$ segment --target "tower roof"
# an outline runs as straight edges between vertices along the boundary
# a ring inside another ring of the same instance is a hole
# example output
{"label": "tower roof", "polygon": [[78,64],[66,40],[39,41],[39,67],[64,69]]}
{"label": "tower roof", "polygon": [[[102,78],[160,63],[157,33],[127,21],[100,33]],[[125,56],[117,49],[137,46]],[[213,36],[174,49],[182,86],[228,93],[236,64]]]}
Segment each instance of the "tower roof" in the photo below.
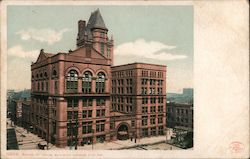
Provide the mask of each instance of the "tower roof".
{"label": "tower roof", "polygon": [[107,30],[106,26],[99,10],[98,8],[96,11],[92,12],[88,22],[87,24],[87,28],[91,29],[94,28],[98,28]]}

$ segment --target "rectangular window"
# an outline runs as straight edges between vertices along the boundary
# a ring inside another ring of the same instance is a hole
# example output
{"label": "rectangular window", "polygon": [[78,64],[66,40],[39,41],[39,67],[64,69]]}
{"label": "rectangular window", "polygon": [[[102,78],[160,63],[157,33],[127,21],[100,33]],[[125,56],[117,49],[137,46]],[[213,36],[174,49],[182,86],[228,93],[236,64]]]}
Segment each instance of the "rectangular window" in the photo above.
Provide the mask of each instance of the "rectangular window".
{"label": "rectangular window", "polygon": [[101,54],[105,55],[104,54],[104,43],[99,44],[102,46],[100,46],[101,48]]}
{"label": "rectangular window", "polygon": [[110,128],[112,131],[115,127],[115,124],[116,123],[112,122],[110,124]]}
{"label": "rectangular window", "polygon": [[147,128],[143,128],[142,131],[142,136],[144,137],[148,136],[148,129]]}
{"label": "rectangular window", "polygon": [[152,127],[154,128],[150,128],[150,132],[152,136],[155,136],[156,134],[156,127]]}
{"label": "rectangular window", "polygon": [[158,122],[159,124],[163,123],[163,117],[164,116],[160,115],[158,117]]}
{"label": "rectangular window", "polygon": [[78,111],[72,111],[74,112],[70,111],[67,111],[67,119],[69,120],[73,120],[74,122],[77,118],[78,120]]}
{"label": "rectangular window", "polygon": [[150,108],[150,112],[153,113],[157,112],[156,111],[156,106],[151,106]]}
{"label": "rectangular window", "polygon": [[97,110],[96,115],[96,117],[104,117],[105,115],[105,109],[99,109],[101,110]]}
{"label": "rectangular window", "polygon": [[134,127],[135,125],[135,121],[133,119],[131,122],[131,126]]}
{"label": "rectangular window", "polygon": [[162,113],[163,111],[163,106],[158,106],[158,113]]}
{"label": "rectangular window", "polygon": [[82,128],[82,132],[83,134],[87,134],[92,133],[92,122],[83,122],[82,125],[83,125]]}
{"label": "rectangular window", "polygon": [[159,126],[158,131],[159,136],[160,135],[164,135],[163,128],[163,126]]}
{"label": "rectangular window", "polygon": [[88,110],[88,118],[91,118],[92,116],[92,110]]}
{"label": "rectangular window", "polygon": [[147,106],[143,106],[142,109],[142,113],[147,113],[148,109],[148,107]]}
{"label": "rectangular window", "polygon": [[96,105],[99,106],[105,106],[105,99],[98,98],[97,100],[96,98]]}
{"label": "rectangular window", "polygon": [[87,110],[83,110],[82,114],[82,118],[87,118]]}
{"label": "rectangular window", "polygon": [[151,115],[150,118],[150,124],[153,125],[155,124],[155,115]]}
{"label": "rectangular window", "polygon": [[148,117],[146,116],[142,116],[142,126],[146,126],[147,125]]}
{"label": "rectangular window", "polygon": [[86,99],[86,98],[82,100],[83,102],[83,107],[92,107],[93,99],[92,98]]}
{"label": "rectangular window", "polygon": [[48,91],[48,82],[46,81],[45,85],[46,84],[45,92],[46,91]]}
{"label": "rectangular window", "polygon": [[68,108],[77,107],[78,107],[78,99],[69,99],[68,98],[67,103]]}
{"label": "rectangular window", "polygon": [[110,57],[110,48],[108,48],[107,51],[107,57]]}
{"label": "rectangular window", "polygon": [[96,132],[101,132],[105,130],[105,120],[99,120],[101,121],[96,121]]}

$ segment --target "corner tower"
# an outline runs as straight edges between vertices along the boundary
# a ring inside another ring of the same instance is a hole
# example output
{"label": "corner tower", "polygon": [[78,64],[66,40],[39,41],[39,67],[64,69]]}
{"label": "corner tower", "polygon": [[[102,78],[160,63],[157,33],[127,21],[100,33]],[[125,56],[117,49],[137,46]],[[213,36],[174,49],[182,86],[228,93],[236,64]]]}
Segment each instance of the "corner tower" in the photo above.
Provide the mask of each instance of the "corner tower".
{"label": "corner tower", "polygon": [[84,46],[87,44],[91,45],[92,47],[102,55],[108,59],[112,59],[111,60],[113,64],[113,40],[112,36],[109,40],[108,35],[108,30],[106,26],[102,17],[99,9],[95,10],[97,11],[92,12],[87,24],[86,26],[86,22],[82,20],[78,21],[78,28],[77,45],[76,43],[78,49],[79,48]]}

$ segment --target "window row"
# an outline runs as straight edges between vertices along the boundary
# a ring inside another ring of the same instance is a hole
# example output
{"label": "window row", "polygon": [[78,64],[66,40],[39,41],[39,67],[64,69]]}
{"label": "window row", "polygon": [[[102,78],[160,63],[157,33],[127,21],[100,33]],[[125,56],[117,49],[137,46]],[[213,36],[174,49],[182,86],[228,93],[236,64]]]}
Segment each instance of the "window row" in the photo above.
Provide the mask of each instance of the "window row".
{"label": "window row", "polygon": [[[36,73],[36,76],[35,74],[34,76],[35,73],[32,73],[32,80],[37,79],[45,79],[49,77],[48,73],[46,72],[42,72],[44,73]],[[51,74],[51,77],[56,77],[57,75],[57,71],[55,70],[53,70]]]}
{"label": "window row", "polygon": [[[67,120],[70,121],[76,121],[76,118],[77,120],[80,116],[80,115],[78,111],[67,111]],[[82,118],[84,119],[88,118],[92,118],[93,116],[93,110],[83,110],[82,113]],[[105,109],[97,109],[96,112],[96,117],[105,117]]]}
{"label": "window row", "polygon": [[[154,113],[158,112],[159,113],[163,113],[164,111],[163,106],[158,106],[158,111],[156,111],[156,106],[150,106],[150,113]],[[142,106],[142,113],[148,113],[148,111],[149,107],[147,106]]]}
{"label": "window row", "polygon": [[155,125],[156,123],[156,118],[158,121],[158,124],[162,124],[163,122],[163,115],[158,115],[158,118],[155,117],[157,116],[155,115],[151,115],[150,118],[150,119],[147,118],[149,117],[147,116],[142,116],[142,126],[147,126],[148,124],[148,119],[149,120],[150,120],[150,126],[151,125]]}
{"label": "window row", "polygon": [[[93,105],[93,98],[86,98],[82,99],[67,99],[67,106],[70,108],[74,107],[78,107],[79,103],[78,104],[79,100],[82,100],[82,106],[85,107],[92,107]],[[96,100],[96,106],[105,106],[106,100],[102,98],[98,98],[94,99]]]}
{"label": "window row", "polygon": [[112,104],[112,110],[119,111],[120,112],[129,113],[133,112],[133,108],[132,105],[128,105],[118,104]]}
{"label": "window row", "polygon": [[132,104],[133,100],[132,97],[113,97],[115,96],[111,97],[111,101],[114,103],[117,103],[115,102],[119,103],[123,103]]}
{"label": "window row", "polygon": [[[142,137],[145,137],[151,135],[152,136],[157,135],[157,128],[156,127],[153,127],[149,128],[143,128],[142,131]],[[163,126],[159,126],[158,129],[158,135],[164,135],[164,130]]]}
{"label": "window row", "polygon": [[[113,78],[112,82],[112,86],[117,86],[115,85],[122,86],[125,84],[128,85],[132,85],[133,84],[133,80],[131,78],[129,79],[124,80],[126,79],[120,79],[114,80]],[[127,83],[124,82],[125,80],[126,82]]]}
{"label": "window row", "polygon": [[[67,136],[72,136],[70,135],[76,136],[78,133],[78,123],[67,123]],[[92,122],[83,122],[82,125],[82,133],[85,134],[94,133],[93,124]],[[103,132],[105,129],[105,120],[100,120],[102,121],[96,121],[96,130],[94,131],[99,132]]]}
{"label": "window row", "polygon": [[132,70],[128,70],[124,71],[120,71],[112,72],[112,77],[129,77],[133,76],[134,71]]}
{"label": "window row", "polygon": [[[163,94],[162,88],[157,88],[157,92],[156,93],[156,88],[149,88],[149,93],[150,95],[159,94]],[[143,95],[148,94],[148,90],[147,87],[142,87],[141,90],[141,94]]]}
{"label": "window row", "polygon": [[141,84],[143,85],[147,85],[149,80],[149,84],[152,85],[156,85],[157,83],[158,86],[162,86],[163,84],[163,80],[147,79],[142,78],[141,80]]}
{"label": "window row", "polygon": [[133,93],[132,88],[133,87],[126,87],[126,92],[124,91],[125,89],[124,87],[120,87],[116,88],[117,87],[112,87],[112,93],[116,94],[116,93],[120,94],[124,94],[124,93],[128,94],[132,94]]}
{"label": "window row", "polygon": [[159,78],[163,78],[163,72],[151,71],[146,70],[142,70],[142,77],[150,77]]}
{"label": "window row", "polygon": [[164,99],[165,98],[161,97],[156,98],[158,97],[149,98],[145,97],[147,98],[142,98],[142,104],[148,104],[150,101],[151,104],[155,104],[156,102],[156,100],[158,100],[157,103],[164,103]]}
{"label": "window row", "polygon": [[[66,83],[66,91],[69,92],[77,92],[78,88],[78,74],[76,70],[70,70],[67,76]],[[85,71],[87,72],[84,72],[82,80],[82,92],[85,93],[91,93],[92,89],[92,77],[93,77],[91,72],[89,71]],[[103,72],[99,72],[97,75],[96,82],[96,88],[95,92],[98,93],[104,93],[105,87],[105,74]]]}

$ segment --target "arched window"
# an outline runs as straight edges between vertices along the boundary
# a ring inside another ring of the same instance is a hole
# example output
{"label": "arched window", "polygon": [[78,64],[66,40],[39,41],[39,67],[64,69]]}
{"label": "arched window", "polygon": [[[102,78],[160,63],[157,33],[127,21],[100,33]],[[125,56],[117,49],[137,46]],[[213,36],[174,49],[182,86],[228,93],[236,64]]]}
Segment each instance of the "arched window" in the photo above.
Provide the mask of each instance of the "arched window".
{"label": "arched window", "polygon": [[105,87],[105,74],[103,72],[99,72],[97,75],[96,84],[96,93],[104,93]]}
{"label": "arched window", "polygon": [[53,70],[53,76],[56,76],[57,74],[56,70]]}
{"label": "arched window", "polygon": [[38,82],[38,91],[40,91],[40,82]]}
{"label": "arched window", "polygon": [[82,86],[82,92],[85,93],[90,93],[91,91],[92,76],[92,73],[90,71],[86,71],[86,73],[85,71],[83,75]]}
{"label": "arched window", "polygon": [[67,75],[67,79],[66,86],[67,92],[77,92],[78,84],[78,74],[76,70],[70,70]]}
{"label": "arched window", "polygon": [[45,78],[47,78],[47,72],[45,72],[44,75]]}

